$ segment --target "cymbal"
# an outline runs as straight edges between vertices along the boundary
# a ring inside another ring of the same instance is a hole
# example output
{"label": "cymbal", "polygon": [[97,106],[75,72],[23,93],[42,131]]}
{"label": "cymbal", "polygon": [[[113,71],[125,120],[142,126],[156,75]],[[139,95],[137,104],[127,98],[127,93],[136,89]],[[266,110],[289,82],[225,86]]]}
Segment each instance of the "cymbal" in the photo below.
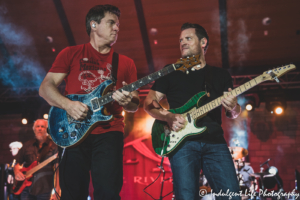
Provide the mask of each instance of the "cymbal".
{"label": "cymbal", "polygon": [[248,155],[248,150],[245,149],[241,147],[228,147],[231,153],[234,160],[237,160],[242,158]]}
{"label": "cymbal", "polygon": [[267,172],[260,172],[256,173],[253,173],[249,175],[257,178],[263,177],[264,178],[269,177],[273,177],[274,175],[275,174],[271,174]]}

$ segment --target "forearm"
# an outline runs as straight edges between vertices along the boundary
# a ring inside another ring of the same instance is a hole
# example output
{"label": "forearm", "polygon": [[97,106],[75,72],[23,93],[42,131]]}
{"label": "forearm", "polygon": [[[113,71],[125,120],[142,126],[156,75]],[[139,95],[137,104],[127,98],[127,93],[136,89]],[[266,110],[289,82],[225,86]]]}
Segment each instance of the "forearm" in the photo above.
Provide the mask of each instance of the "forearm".
{"label": "forearm", "polygon": [[147,99],[147,97],[144,103],[144,110],[151,116],[156,119],[163,121],[167,121],[169,113],[170,114],[171,114],[170,112],[160,106],[160,104],[156,101],[158,100],[151,99]]}
{"label": "forearm", "polygon": [[229,111],[230,110],[226,110],[226,116],[231,119],[235,119],[236,118],[240,115],[241,111],[241,106],[238,104],[236,104],[236,105],[233,109]]}
{"label": "forearm", "polygon": [[18,162],[14,167],[14,172],[15,174],[20,171],[21,167],[22,168],[20,164]]}
{"label": "forearm", "polygon": [[51,106],[53,106],[64,109],[69,102],[70,100],[61,94],[58,89],[53,83],[49,82],[43,82],[40,87],[39,90],[39,95],[45,99]]}

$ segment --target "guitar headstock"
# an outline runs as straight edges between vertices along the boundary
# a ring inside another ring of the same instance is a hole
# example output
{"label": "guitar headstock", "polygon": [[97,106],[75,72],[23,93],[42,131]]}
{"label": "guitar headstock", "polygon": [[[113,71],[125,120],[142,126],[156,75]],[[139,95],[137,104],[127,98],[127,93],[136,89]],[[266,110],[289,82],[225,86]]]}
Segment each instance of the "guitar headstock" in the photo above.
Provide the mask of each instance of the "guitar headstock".
{"label": "guitar headstock", "polygon": [[179,71],[185,72],[190,68],[191,68],[196,65],[201,64],[200,59],[200,55],[193,55],[195,56],[184,58],[178,59],[176,63],[175,64],[176,70],[181,70]]}
{"label": "guitar headstock", "polygon": [[272,70],[265,71],[263,74],[263,79],[266,80],[277,80],[275,81],[279,82],[278,78],[288,72],[292,70],[296,69],[296,66],[292,64],[288,65],[287,65],[280,67],[276,68]]}

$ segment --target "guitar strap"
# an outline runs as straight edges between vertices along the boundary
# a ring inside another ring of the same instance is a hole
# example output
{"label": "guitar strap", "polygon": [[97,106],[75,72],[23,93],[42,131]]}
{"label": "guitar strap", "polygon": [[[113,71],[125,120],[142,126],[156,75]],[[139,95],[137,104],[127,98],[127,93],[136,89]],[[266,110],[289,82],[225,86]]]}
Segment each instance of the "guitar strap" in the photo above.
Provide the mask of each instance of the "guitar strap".
{"label": "guitar strap", "polygon": [[117,79],[118,66],[119,62],[119,54],[115,52],[113,52],[112,61],[112,68],[111,77],[114,84],[115,85],[116,85]]}
{"label": "guitar strap", "polygon": [[206,65],[205,76],[205,90],[207,94],[207,98],[208,96],[209,98],[211,93],[213,89],[212,79],[213,79],[212,75],[213,76],[211,68],[209,65]]}

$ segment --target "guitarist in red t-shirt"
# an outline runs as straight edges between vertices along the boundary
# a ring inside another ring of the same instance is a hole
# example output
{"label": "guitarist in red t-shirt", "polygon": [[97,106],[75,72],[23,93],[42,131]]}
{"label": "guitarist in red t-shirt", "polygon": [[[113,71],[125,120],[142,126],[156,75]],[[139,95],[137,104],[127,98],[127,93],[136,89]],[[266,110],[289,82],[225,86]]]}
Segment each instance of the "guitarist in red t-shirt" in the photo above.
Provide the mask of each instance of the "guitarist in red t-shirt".
{"label": "guitarist in red t-shirt", "polygon": [[[77,200],[87,199],[90,175],[89,172],[91,170],[95,199],[120,199],[119,194],[123,185],[122,159],[124,126],[123,117],[121,114],[122,108],[128,112],[134,112],[138,109],[139,101],[138,91],[129,92],[116,90],[112,96],[115,101],[107,105],[107,112],[114,116],[112,121],[92,127],[91,133],[78,145],[74,147],[65,149],[60,166],[60,180],[62,193],[61,200]],[[112,45],[116,42],[119,30],[119,21],[120,11],[117,7],[110,5],[99,5],[90,9],[86,17],[86,29],[90,39],[89,43],[65,48],[59,53],[50,70],[46,76],[40,87],[40,94],[50,105],[65,110],[69,116],[76,120],[82,121],[86,118],[90,108],[85,104],[79,101],[73,101],[60,94],[57,88],[64,79],[66,83],[65,94],[88,94],[94,90],[102,83],[111,77],[112,73],[112,68],[113,50]],[[133,60],[123,55],[119,55],[116,89],[120,88],[124,85],[131,83],[137,80],[136,69]]]}

